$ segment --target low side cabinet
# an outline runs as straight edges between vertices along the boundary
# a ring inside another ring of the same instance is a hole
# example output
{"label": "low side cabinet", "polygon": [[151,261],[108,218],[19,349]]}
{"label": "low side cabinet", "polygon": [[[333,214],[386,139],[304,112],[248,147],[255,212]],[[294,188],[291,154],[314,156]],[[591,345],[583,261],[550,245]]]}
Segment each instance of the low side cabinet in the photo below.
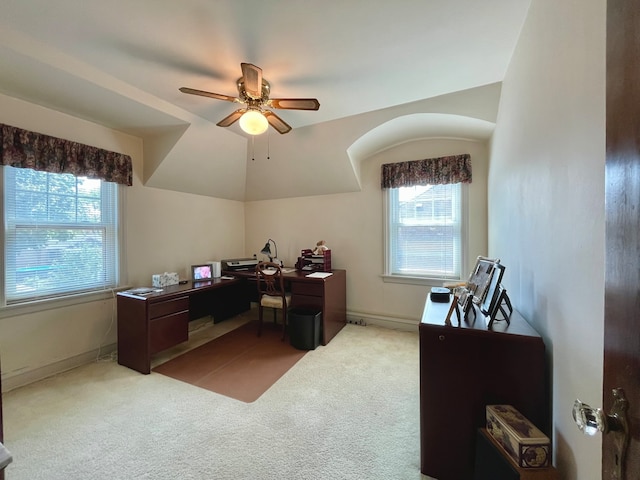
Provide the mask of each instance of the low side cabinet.
{"label": "low side cabinet", "polygon": [[508,325],[504,322],[496,322],[493,330],[488,330],[484,319],[479,313],[475,319],[457,321],[454,314],[451,325],[444,325],[450,303],[432,303],[427,297],[422,320],[419,324],[421,473],[441,480],[471,480],[473,476],[477,430],[486,425],[486,404],[511,404],[548,436],[548,416],[545,349],[541,338],[515,310]]}

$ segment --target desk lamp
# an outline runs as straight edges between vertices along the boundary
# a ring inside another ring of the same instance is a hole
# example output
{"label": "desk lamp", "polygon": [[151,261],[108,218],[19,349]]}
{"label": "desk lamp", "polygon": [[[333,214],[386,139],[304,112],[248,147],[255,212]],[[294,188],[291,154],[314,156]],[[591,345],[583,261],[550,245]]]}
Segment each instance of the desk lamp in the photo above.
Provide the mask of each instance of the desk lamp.
{"label": "desk lamp", "polygon": [[[264,255],[268,256],[270,262],[276,263],[281,266],[282,266],[282,262],[276,257],[278,257],[277,250],[277,246],[274,240],[270,239],[268,239],[268,240],[263,248],[260,253],[264,254]],[[271,251],[269,242],[272,242],[274,244],[275,252],[275,257],[273,257]]]}

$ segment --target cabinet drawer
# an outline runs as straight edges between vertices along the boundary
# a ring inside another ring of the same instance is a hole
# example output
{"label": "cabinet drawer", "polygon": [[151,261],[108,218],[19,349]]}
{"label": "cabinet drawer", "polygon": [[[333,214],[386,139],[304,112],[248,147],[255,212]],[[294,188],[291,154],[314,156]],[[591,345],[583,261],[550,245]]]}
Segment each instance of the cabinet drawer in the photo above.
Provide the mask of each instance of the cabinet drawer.
{"label": "cabinet drawer", "polygon": [[184,341],[188,340],[188,327],[189,315],[188,311],[185,311],[157,318],[149,322],[149,344],[150,354],[154,354]]}
{"label": "cabinet drawer", "polygon": [[185,296],[174,299],[150,304],[149,307],[149,319],[153,319],[159,317],[187,310],[189,309],[189,297]]}
{"label": "cabinet drawer", "polygon": [[312,307],[320,309],[324,308],[323,307],[323,297],[316,296],[302,295],[296,294],[292,296],[291,307]]}
{"label": "cabinet drawer", "polygon": [[292,294],[296,295],[323,296],[324,292],[324,283],[320,282],[316,283],[307,282],[303,283],[291,282],[291,290]]}

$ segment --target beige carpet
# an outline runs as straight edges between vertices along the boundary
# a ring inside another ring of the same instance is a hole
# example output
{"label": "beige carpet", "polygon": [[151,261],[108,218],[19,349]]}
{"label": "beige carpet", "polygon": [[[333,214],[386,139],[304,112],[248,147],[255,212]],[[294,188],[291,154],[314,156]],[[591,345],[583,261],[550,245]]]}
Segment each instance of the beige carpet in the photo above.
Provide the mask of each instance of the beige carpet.
{"label": "beige carpet", "polygon": [[[316,480],[419,480],[419,356],[417,332],[398,332],[372,326],[347,325],[329,344],[310,351],[257,400],[249,404],[155,373],[145,376],[111,361],[94,363],[4,394],[4,442],[15,458],[6,473],[8,480]],[[235,326],[232,320],[203,328],[192,335],[202,344]]]}
{"label": "beige carpet", "polygon": [[153,368],[154,372],[245,402],[254,402],[307,353],[292,347],[287,338],[282,341],[282,327],[269,322],[264,323],[261,336],[257,337],[258,321],[251,321],[225,334]]}

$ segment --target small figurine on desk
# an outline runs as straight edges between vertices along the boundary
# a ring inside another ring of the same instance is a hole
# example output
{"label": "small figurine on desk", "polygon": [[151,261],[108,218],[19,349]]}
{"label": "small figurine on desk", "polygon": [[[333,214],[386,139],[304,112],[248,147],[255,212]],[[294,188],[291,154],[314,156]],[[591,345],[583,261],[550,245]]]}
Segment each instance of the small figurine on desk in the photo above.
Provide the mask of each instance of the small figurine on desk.
{"label": "small figurine on desk", "polygon": [[323,240],[321,240],[317,242],[315,250],[313,252],[314,255],[320,255],[324,254],[325,251],[330,249],[326,246],[326,242]]}

